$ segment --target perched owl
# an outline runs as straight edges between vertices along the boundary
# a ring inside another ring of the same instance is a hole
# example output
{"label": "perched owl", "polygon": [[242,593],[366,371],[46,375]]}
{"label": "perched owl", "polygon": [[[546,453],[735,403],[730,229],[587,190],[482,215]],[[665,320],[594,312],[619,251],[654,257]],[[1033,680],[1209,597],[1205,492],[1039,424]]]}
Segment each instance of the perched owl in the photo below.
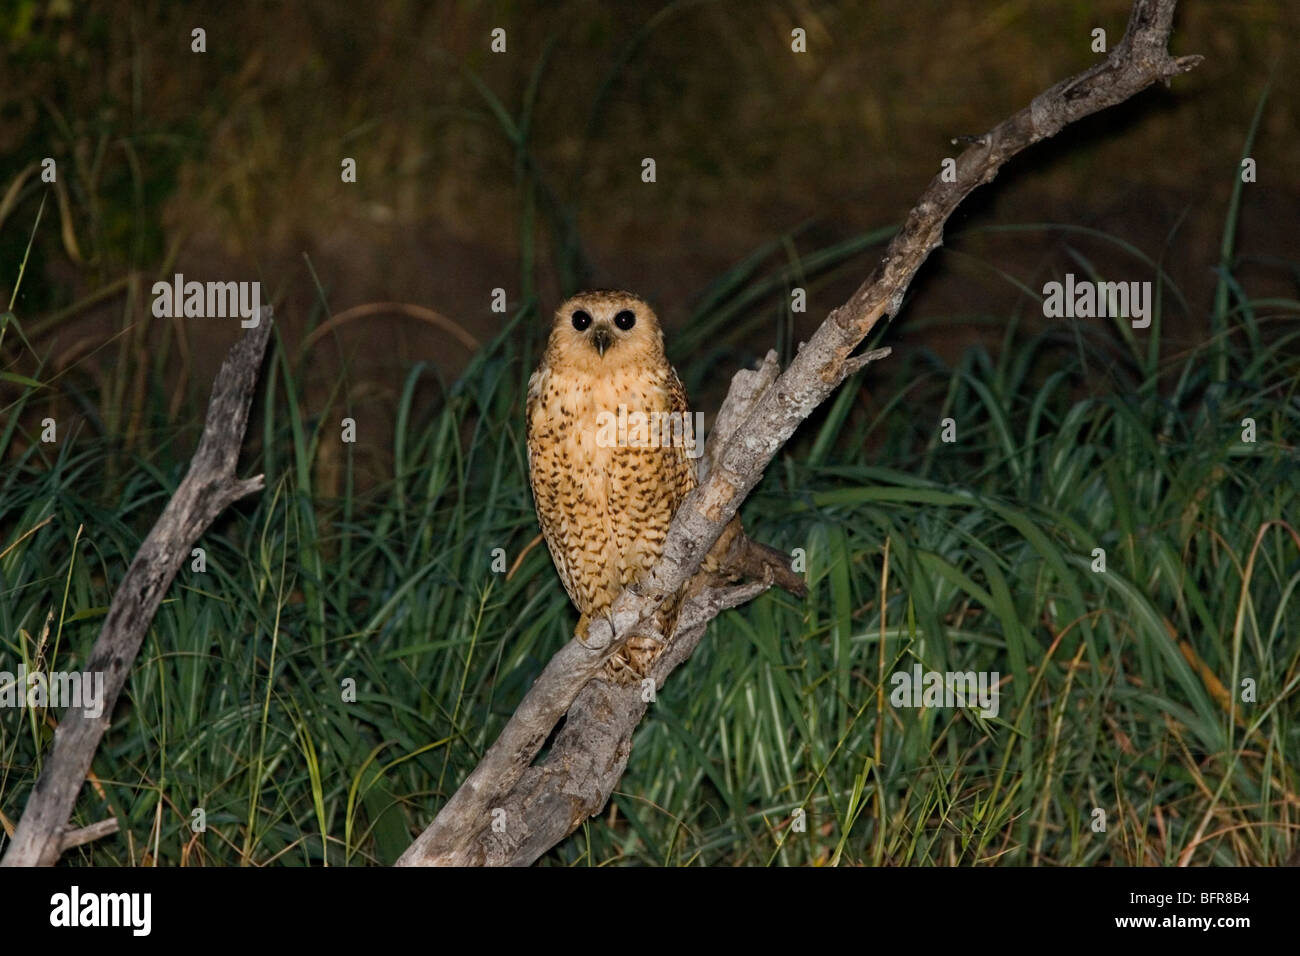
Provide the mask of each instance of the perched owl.
{"label": "perched owl", "polygon": [[[576,634],[583,637],[591,620],[605,612],[621,591],[649,571],[660,555],[674,512],[696,484],[698,451],[684,388],[665,356],[662,333],[655,313],[643,299],[621,291],[592,291],[572,297],[558,308],[542,362],[530,379],[527,397],[527,444],[531,486],[541,529],[564,587],[581,614]],[[802,595],[803,579],[789,570],[783,554],[753,543],[744,536],[737,517],[724,531],[703,567],[735,578],[770,570],[776,584]],[[634,637],[610,662],[605,675],[623,684],[643,677],[661,647],[654,639]],[[674,602],[661,609],[660,632],[669,636],[676,614]]]}

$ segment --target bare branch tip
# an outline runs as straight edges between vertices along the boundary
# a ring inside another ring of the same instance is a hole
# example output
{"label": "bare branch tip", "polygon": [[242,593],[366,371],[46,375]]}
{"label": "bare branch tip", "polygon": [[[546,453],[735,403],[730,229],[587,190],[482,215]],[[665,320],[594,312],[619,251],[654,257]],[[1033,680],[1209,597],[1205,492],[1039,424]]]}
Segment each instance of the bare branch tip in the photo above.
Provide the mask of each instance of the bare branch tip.
{"label": "bare branch tip", "polygon": [[110,817],[85,827],[76,829],[65,826],[61,832],[59,839],[59,854],[67,850],[119,832],[119,820],[115,817]]}
{"label": "bare branch tip", "polygon": [[1197,67],[1204,61],[1204,55],[1186,55],[1181,57],[1173,58],[1168,64],[1164,72],[1167,77],[1170,77],[1188,72]]}

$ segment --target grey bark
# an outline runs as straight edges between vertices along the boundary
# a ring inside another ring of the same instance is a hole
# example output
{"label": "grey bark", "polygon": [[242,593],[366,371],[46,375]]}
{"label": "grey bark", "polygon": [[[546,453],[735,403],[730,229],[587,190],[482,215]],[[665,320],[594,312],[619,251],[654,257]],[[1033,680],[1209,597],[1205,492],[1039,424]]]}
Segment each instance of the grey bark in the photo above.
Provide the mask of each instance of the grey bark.
{"label": "grey bark", "polygon": [[270,309],[263,309],[258,325],[249,329],[232,348],[215,378],[202,436],[187,473],[134,558],[112,600],[103,628],[91,651],[87,670],[104,674],[104,705],[99,718],[89,718],[82,709],[68,708],[54,734],[52,752],[29,798],[1,867],[53,865],[64,848],[109,833],[107,821],[81,831],[68,832],[66,826],[98,746],[111,721],[115,704],[161,601],[197,539],[229,504],[263,488],[263,475],[242,481],[234,477],[253,395],[271,327]]}

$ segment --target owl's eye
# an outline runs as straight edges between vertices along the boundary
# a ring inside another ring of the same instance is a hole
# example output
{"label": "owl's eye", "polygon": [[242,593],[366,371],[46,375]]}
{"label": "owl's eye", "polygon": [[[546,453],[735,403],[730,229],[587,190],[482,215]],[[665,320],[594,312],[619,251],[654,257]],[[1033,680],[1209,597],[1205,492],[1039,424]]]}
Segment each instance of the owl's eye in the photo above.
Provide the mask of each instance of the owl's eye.
{"label": "owl's eye", "polygon": [[635,325],[636,317],[634,313],[630,310],[623,310],[615,315],[614,320],[615,325],[622,331],[628,331]]}
{"label": "owl's eye", "polygon": [[588,312],[579,309],[572,314],[572,324],[575,329],[580,332],[584,331],[591,325],[592,319]]}

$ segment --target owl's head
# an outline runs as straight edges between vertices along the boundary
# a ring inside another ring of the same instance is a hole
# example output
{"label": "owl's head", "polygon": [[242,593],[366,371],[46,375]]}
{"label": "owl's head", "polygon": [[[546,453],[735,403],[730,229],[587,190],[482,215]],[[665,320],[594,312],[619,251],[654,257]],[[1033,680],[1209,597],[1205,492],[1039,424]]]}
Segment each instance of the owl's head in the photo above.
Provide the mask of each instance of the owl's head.
{"label": "owl's head", "polygon": [[645,300],[627,291],[597,290],[577,294],[561,304],[555,315],[549,342],[549,356],[553,364],[559,363],[596,374],[605,373],[626,364],[662,362],[663,358],[662,334],[657,316]]}

